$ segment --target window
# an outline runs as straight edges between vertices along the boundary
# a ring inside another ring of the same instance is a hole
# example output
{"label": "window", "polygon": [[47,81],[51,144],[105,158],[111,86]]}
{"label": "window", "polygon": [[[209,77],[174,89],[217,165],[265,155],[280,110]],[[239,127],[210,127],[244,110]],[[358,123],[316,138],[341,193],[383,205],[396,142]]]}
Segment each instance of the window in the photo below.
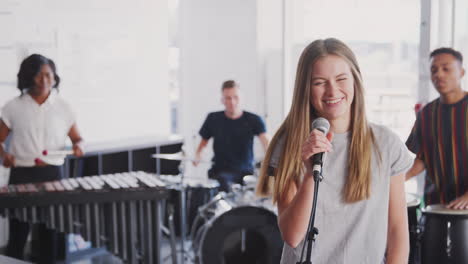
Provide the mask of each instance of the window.
{"label": "window", "polygon": [[304,47],[315,39],[333,37],[340,39],[349,45],[356,54],[363,76],[366,93],[366,104],[368,116],[370,121],[387,126],[393,130],[405,141],[415,120],[414,105],[416,101],[418,80],[418,60],[420,13],[420,1],[414,0],[409,1],[405,0],[357,0],[353,1],[343,0],[331,0],[327,1],[313,0],[303,0],[301,1],[291,1],[291,18],[290,25],[292,41],[290,49],[291,65],[289,72],[290,95],[292,93],[296,67],[299,56]]}
{"label": "window", "polygon": [[[464,0],[455,0],[454,35],[454,48],[458,50],[463,54],[464,58],[464,66],[466,70],[468,64],[466,62],[468,58],[468,16],[465,15],[468,9],[468,1]],[[468,78],[465,73],[464,80],[462,84],[464,88],[464,90],[468,90]]]}

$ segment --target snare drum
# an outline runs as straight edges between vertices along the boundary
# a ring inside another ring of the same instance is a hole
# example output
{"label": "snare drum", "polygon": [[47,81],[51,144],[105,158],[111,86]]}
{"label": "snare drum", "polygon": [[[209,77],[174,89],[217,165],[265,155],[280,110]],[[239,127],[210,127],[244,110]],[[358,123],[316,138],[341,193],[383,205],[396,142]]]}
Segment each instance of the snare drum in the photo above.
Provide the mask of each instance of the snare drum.
{"label": "snare drum", "polygon": [[456,264],[464,264],[468,263],[468,210],[454,210],[445,208],[443,205],[431,205],[423,210],[423,215],[425,219],[424,224],[424,229],[422,239],[422,263],[425,264],[445,263]]}
{"label": "snare drum", "polygon": [[[184,185],[186,201],[186,226],[188,227],[192,226],[194,220],[198,212],[198,208],[202,205],[207,203],[219,192],[219,182],[213,179],[204,178],[184,177]],[[166,175],[161,175],[160,179],[166,183],[169,190],[170,188],[170,194],[167,202],[173,206],[174,210],[174,222],[176,235],[180,235],[180,196],[181,189],[180,180],[180,176]],[[165,221],[168,222],[168,217],[165,216]],[[168,216],[168,212],[166,212],[166,216]]]}
{"label": "snare drum", "polygon": [[257,198],[252,190],[246,188],[239,191],[233,192],[227,194],[221,193],[216,196],[207,204],[201,208],[197,217],[192,227],[191,235],[193,248],[196,258],[195,263],[205,264],[232,263],[263,263],[267,264],[280,262],[283,243],[277,223],[277,215],[274,210],[270,200],[262,199]]}

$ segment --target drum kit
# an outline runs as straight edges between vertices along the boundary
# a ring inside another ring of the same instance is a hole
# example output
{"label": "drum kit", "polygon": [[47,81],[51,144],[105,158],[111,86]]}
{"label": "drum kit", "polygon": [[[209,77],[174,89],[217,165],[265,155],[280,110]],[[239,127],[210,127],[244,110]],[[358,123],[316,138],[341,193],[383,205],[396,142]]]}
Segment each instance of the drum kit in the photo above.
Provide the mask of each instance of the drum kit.
{"label": "drum kit", "polygon": [[420,201],[415,195],[407,194],[407,200],[408,218],[410,238],[410,255],[409,264],[434,264],[438,263],[463,264],[468,263],[468,210],[457,210],[449,209],[440,204],[430,205],[421,210],[421,215],[418,222],[418,213],[420,205]]}
{"label": "drum kit", "polygon": [[[160,178],[171,192],[167,202],[165,222],[169,227],[172,263],[184,262],[201,264],[236,263],[279,263],[283,243],[277,223],[277,212],[270,199],[260,198],[255,195],[256,176],[244,176],[244,185],[233,185],[230,193],[219,192],[219,184],[216,180],[197,177],[186,177],[185,169],[186,163],[196,160],[181,153],[173,154],[153,154],[152,158],[182,161],[179,169],[180,175],[161,175]],[[178,251],[174,243],[177,235],[180,240],[180,247]],[[180,251],[180,259],[176,256]],[[198,161],[206,163],[210,161]]]}

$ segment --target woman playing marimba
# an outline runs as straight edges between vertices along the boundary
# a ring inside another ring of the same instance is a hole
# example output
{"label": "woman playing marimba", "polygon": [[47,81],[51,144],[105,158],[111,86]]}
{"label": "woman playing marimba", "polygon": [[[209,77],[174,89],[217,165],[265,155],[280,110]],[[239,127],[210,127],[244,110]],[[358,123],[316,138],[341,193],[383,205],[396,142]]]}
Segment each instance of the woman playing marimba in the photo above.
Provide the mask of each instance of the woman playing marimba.
{"label": "woman playing marimba", "polygon": [[[34,53],[22,61],[18,75],[18,81],[17,88],[22,92],[19,96],[6,103],[2,110],[0,124],[0,156],[3,161],[3,166],[11,168],[9,184],[29,183],[56,180],[62,178],[62,165],[64,161],[64,156],[51,159],[43,156],[43,150],[59,150],[65,147],[67,136],[71,139],[73,146],[73,155],[78,156],[84,155],[80,145],[82,139],[77,128],[75,115],[68,103],[58,95],[58,89],[60,79],[56,72],[55,63],[50,59]],[[25,243],[30,229],[29,224],[12,219],[9,226],[9,239],[6,251],[7,255],[22,260]],[[39,263],[53,263],[57,254],[56,249],[57,235],[42,224],[39,228],[40,251]],[[11,139],[8,152],[4,149],[3,144],[9,135]]]}

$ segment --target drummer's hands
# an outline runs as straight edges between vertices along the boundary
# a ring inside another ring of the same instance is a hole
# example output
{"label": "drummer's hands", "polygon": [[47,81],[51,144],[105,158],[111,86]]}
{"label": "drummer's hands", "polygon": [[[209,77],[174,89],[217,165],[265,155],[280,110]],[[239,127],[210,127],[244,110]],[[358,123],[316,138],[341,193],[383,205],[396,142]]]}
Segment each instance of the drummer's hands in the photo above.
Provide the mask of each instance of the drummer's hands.
{"label": "drummer's hands", "polygon": [[8,153],[4,153],[3,158],[3,166],[7,168],[14,167],[15,167],[15,157],[12,155]]}
{"label": "drummer's hands", "polygon": [[468,192],[465,193],[465,194],[460,197],[459,197],[451,202],[447,205],[448,208],[461,210],[466,209],[468,209]]}
{"label": "drummer's hands", "polygon": [[306,174],[313,175],[313,170],[312,165],[309,159],[315,154],[323,152],[332,152],[332,146],[331,142],[333,137],[333,133],[331,132],[326,135],[322,132],[316,129],[313,129],[306,141],[303,143],[302,148],[301,158],[303,162],[306,167]]}

